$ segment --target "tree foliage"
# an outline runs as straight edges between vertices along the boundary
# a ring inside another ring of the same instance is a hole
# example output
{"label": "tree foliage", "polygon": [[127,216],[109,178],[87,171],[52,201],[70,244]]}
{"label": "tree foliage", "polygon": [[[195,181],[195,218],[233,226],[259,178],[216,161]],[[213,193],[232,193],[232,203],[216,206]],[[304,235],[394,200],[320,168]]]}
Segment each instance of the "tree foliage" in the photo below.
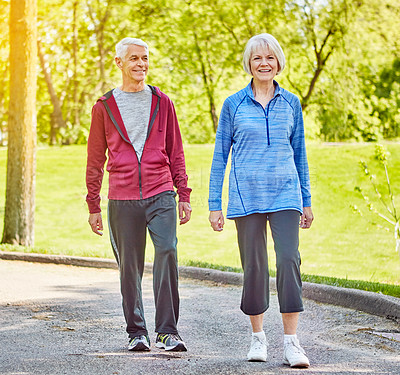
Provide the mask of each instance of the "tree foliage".
{"label": "tree foliage", "polygon": [[[364,140],[399,137],[399,97],[398,62],[400,58],[400,47],[396,30],[400,30],[400,5],[398,0],[272,0],[267,2],[260,0],[215,0],[211,2],[203,0],[138,0],[132,3],[125,0],[38,0],[38,40],[40,63],[37,97],[39,142],[54,144],[85,143],[88,134],[91,107],[100,95],[119,84],[119,73],[113,62],[115,44],[126,35],[142,38],[151,46],[151,63],[148,82],[158,86],[172,98],[175,103],[185,141],[201,143],[212,141],[217,127],[219,112],[225,98],[246,85],[250,78],[243,72],[241,60],[245,44],[251,36],[264,32],[272,33],[281,43],[287,59],[287,66],[278,80],[283,86],[299,96],[304,110],[308,135],[330,141],[337,141],[349,139]],[[7,27],[1,27],[0,33],[0,131],[6,132],[8,100],[8,38]],[[8,13],[9,0],[0,0],[0,10],[4,15]],[[6,26],[7,19],[3,17],[2,26]]]}
{"label": "tree foliage", "polygon": [[[368,220],[373,224],[390,232],[392,230],[386,226],[388,225],[392,228],[395,241],[395,248],[400,258],[400,216],[395,204],[396,198],[390,180],[388,168],[388,151],[381,145],[377,144],[375,147],[375,158],[384,170],[384,177],[383,181],[386,186],[385,192],[382,191],[376,176],[372,174],[366,162],[362,160],[359,162],[364,175],[368,178],[373,188],[375,195],[375,201],[359,186],[355,186],[355,190],[360,193],[364,200],[367,208],[369,212],[374,219],[379,219],[374,221]],[[353,210],[362,216],[366,216],[360,208],[354,205],[353,206]],[[377,221],[383,221],[385,227],[377,223]],[[376,207],[375,202],[379,202],[380,209]]]}

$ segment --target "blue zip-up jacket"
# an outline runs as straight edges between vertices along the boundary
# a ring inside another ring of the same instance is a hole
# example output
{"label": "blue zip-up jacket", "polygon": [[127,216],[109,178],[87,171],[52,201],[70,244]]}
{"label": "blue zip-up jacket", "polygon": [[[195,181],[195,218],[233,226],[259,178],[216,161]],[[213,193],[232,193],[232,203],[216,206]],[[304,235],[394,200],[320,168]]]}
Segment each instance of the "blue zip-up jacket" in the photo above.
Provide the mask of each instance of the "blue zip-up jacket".
{"label": "blue zip-up jacket", "polygon": [[301,105],[297,96],[282,88],[274,81],[275,89],[274,96],[265,108],[255,100],[250,81],[248,86],[225,100],[221,112],[216,137],[214,153],[210,177],[209,200],[209,211],[217,211],[222,209],[222,189],[227,161],[231,148],[231,169],[229,179],[229,199],[227,211],[227,218],[232,218],[244,216],[255,213],[266,213],[293,209],[303,213],[303,207],[311,207],[311,199],[309,173],[305,144],[304,129]]}

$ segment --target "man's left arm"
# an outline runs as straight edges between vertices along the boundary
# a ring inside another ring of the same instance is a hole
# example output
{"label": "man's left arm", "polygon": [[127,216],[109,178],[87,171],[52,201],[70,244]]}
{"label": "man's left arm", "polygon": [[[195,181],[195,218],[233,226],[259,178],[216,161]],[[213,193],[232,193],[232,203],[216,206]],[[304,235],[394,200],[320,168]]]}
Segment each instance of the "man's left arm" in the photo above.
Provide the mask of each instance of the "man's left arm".
{"label": "man's left arm", "polygon": [[186,224],[190,219],[192,209],[190,203],[190,196],[191,190],[187,185],[188,177],[186,173],[185,160],[182,139],[176,114],[172,101],[168,98],[168,115],[166,141],[166,149],[169,159],[171,173],[174,185],[177,189],[177,192],[179,199],[178,207],[180,224]]}

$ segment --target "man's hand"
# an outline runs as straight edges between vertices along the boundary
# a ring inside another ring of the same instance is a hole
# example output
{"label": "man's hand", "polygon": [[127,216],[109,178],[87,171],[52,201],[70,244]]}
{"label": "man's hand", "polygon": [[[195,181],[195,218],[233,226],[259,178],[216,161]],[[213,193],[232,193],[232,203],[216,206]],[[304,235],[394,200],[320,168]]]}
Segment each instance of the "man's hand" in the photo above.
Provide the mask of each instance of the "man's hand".
{"label": "man's hand", "polygon": [[187,223],[190,220],[191,216],[192,209],[190,203],[188,202],[179,202],[178,207],[179,215],[180,225]]}
{"label": "man's hand", "polygon": [[89,215],[89,221],[88,219],[89,224],[91,227],[92,231],[98,235],[102,236],[104,234],[101,232],[103,229],[102,218],[101,213],[95,213]]}
{"label": "man's hand", "polygon": [[222,211],[210,211],[209,218],[210,224],[214,231],[221,231],[223,230],[224,222],[224,217]]}
{"label": "man's hand", "polygon": [[304,207],[303,210],[303,214],[301,215],[300,222],[300,227],[304,229],[307,229],[311,227],[312,222],[314,219],[314,218],[311,207]]}

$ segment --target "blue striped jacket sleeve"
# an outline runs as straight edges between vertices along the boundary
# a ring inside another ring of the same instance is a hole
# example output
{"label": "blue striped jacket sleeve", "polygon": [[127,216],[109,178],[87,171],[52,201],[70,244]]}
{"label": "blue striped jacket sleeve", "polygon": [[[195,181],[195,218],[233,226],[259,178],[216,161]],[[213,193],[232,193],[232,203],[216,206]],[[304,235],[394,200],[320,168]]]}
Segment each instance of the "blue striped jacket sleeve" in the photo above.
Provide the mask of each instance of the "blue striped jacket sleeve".
{"label": "blue striped jacket sleeve", "polygon": [[209,211],[215,211],[222,210],[222,191],[225,172],[228,159],[232,143],[233,131],[232,133],[233,123],[232,125],[233,118],[233,114],[231,113],[229,101],[226,99],[223,105],[220,116],[216,136],[214,152],[210,176],[209,191]]}
{"label": "blue striped jacket sleeve", "polygon": [[310,184],[309,171],[306,150],[303,118],[301,105],[299,99],[295,96],[294,109],[294,128],[291,137],[291,143],[294,153],[294,159],[300,182],[302,198],[303,200],[303,207],[311,207],[311,195]]}

